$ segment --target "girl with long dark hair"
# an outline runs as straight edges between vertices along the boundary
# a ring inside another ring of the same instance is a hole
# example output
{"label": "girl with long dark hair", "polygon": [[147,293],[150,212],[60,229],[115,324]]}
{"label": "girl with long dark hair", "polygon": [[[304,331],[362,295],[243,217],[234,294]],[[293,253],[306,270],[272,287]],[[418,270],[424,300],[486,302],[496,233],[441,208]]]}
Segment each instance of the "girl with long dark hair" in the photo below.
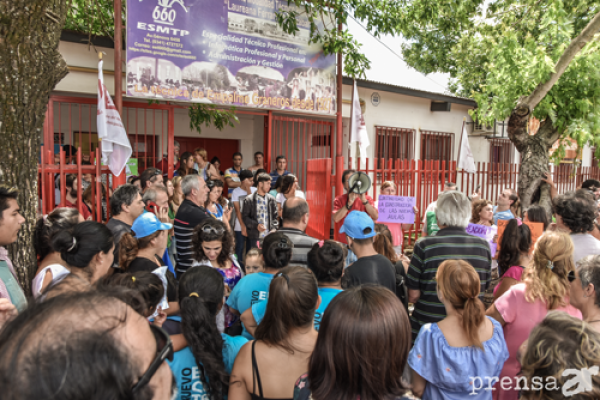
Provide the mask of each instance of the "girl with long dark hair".
{"label": "girl with long dark hair", "polygon": [[236,356],[247,340],[240,336],[233,337],[219,332],[217,326],[216,317],[223,304],[225,286],[222,275],[215,269],[208,266],[202,265],[191,268],[182,275],[179,284],[179,294],[181,329],[188,346],[175,353],[173,360],[169,364],[177,382],[178,390],[177,400],[192,398],[219,400],[226,398],[229,386],[229,378]]}
{"label": "girl with long dark hair", "polygon": [[269,299],[264,319],[256,331],[256,340],[243,347],[234,365],[229,391],[229,400],[248,399],[293,399],[293,386],[297,378],[308,369],[308,363],[317,339],[317,332],[314,328],[314,314],[320,303],[316,278],[312,272],[303,267],[287,267],[277,273],[270,284]]}
{"label": "girl with long dark hair", "polygon": [[511,219],[506,227],[500,243],[500,249],[498,253],[498,270],[500,278],[499,284],[494,289],[494,300],[500,297],[512,286],[520,282],[523,272],[531,260],[530,252],[532,241],[530,229],[526,224],[521,224],[517,219]]}

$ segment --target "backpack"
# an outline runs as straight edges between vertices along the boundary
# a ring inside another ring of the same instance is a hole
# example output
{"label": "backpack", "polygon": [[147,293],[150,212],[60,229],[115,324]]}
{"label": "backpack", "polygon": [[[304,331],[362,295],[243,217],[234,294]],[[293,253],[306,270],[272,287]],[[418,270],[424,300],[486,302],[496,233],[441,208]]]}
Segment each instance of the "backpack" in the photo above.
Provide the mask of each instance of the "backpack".
{"label": "backpack", "polygon": [[401,260],[394,265],[395,270],[396,284],[396,294],[399,299],[402,303],[408,312],[408,290],[406,282],[407,282],[407,275]]}

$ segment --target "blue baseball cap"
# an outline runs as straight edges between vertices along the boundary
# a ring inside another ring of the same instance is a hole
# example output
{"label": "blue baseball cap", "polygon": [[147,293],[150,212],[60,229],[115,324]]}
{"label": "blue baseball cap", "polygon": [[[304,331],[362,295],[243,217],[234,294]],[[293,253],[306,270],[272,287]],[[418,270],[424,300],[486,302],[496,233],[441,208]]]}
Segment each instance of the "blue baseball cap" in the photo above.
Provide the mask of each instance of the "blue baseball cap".
{"label": "blue baseball cap", "polygon": [[144,212],[133,222],[132,229],[135,234],[136,238],[139,239],[150,235],[158,231],[166,230],[170,230],[174,225],[167,223],[162,223],[157,217],[154,213],[148,212]]}
{"label": "blue baseball cap", "polygon": [[348,236],[354,239],[365,239],[373,237],[376,235],[374,224],[373,220],[367,213],[355,210],[353,210],[347,215],[339,233],[344,233]]}

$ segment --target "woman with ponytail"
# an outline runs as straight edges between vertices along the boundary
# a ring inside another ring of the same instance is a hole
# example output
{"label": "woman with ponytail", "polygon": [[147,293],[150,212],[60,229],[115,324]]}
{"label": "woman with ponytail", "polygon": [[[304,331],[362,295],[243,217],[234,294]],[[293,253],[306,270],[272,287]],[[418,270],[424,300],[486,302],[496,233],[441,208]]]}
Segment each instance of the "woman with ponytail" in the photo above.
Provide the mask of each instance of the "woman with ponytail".
{"label": "woman with ponytail", "polygon": [[532,242],[531,233],[529,227],[516,219],[511,219],[507,225],[503,234],[498,253],[498,269],[500,280],[498,284],[493,290],[494,295],[493,299],[494,301],[500,297],[512,286],[520,282],[524,270],[529,264],[531,260],[530,251]]}
{"label": "woman with ponytail", "polygon": [[66,292],[79,291],[87,291],[94,284],[107,275],[114,260],[114,240],[111,231],[103,224],[92,221],[86,221],[76,225],[71,229],[62,230],[52,235],[50,247],[59,253],[67,268],[70,272],[61,282],[49,288],[48,295],[53,296]]}
{"label": "woman with ponytail", "polygon": [[508,349],[503,336],[502,327],[498,322],[486,316],[483,303],[479,298],[481,286],[479,275],[470,264],[462,260],[446,260],[439,266],[436,276],[438,297],[445,307],[447,316],[441,322],[423,325],[408,358],[408,362],[413,372],[413,394],[424,399],[464,398],[483,399],[491,399],[491,394],[484,384],[479,390],[472,382],[479,376],[483,382],[486,377],[497,377],[508,356]]}
{"label": "woman with ponytail", "polygon": [[[289,238],[283,233],[275,232],[266,236],[263,242],[262,249],[262,255],[264,262],[265,268],[264,272],[253,273],[244,277],[236,284],[228,298],[226,303],[230,311],[238,315],[242,314],[254,304],[261,302],[267,299],[269,292],[269,286],[275,274],[288,265],[292,255],[293,248],[293,244]],[[251,340],[253,339],[244,326],[242,335]]]}
{"label": "woman with ponytail", "polygon": [[229,392],[229,400],[254,399],[252,400],[293,399],[294,385],[299,376],[308,371],[309,361],[317,339],[317,332],[314,328],[314,314],[320,303],[317,285],[317,280],[311,271],[303,267],[288,267],[279,271],[271,281],[269,292],[269,298],[264,319],[256,331],[256,340],[244,346],[240,352],[232,371]]}
{"label": "woman with ponytail", "polygon": [[[533,260],[523,273],[522,282],[510,287],[487,311],[487,315],[497,320],[504,327],[504,334],[510,355],[499,377],[501,381],[511,379],[511,384],[496,385],[492,395],[494,399],[518,400],[518,394],[516,377],[520,370],[520,364],[517,358],[517,352],[520,346],[529,336],[533,328],[542,321],[550,310],[562,311],[580,319],[582,318],[581,312],[569,304],[570,284],[568,278],[569,272],[574,271],[573,253],[574,247],[569,234],[558,232],[547,232],[537,241],[533,255]],[[504,390],[502,386],[510,388]]]}
{"label": "woman with ponytail", "polygon": [[51,237],[59,231],[71,229],[77,224],[84,221],[77,209],[71,208],[57,208],[45,217],[38,220],[34,230],[34,245],[39,262],[37,271],[32,283],[32,293],[34,298],[38,298],[43,292],[48,287],[59,282],[71,272],[67,268],[66,263],[62,258],[60,252],[54,250],[51,246]]}
{"label": "woman with ponytail", "polygon": [[[324,313],[331,300],[343,291],[341,283],[344,267],[345,255],[348,251],[338,242],[330,240],[316,242],[307,255],[307,261],[308,267],[313,273],[317,279],[318,285],[318,292],[321,299],[320,305],[314,315],[314,327],[318,331]],[[263,321],[266,311],[268,300],[255,304],[242,315],[242,321],[251,335],[255,335],[256,327]]]}
{"label": "woman with ponytail", "polygon": [[216,317],[223,305],[225,287],[222,275],[214,268],[202,265],[191,268],[182,275],[179,282],[179,300],[181,320],[181,329],[188,346],[175,353],[173,360],[169,364],[177,383],[177,400],[194,398],[200,399],[221,400],[227,397],[229,382],[229,377],[236,357],[242,346],[248,341],[244,338],[239,336],[235,337],[220,333],[217,327]]}

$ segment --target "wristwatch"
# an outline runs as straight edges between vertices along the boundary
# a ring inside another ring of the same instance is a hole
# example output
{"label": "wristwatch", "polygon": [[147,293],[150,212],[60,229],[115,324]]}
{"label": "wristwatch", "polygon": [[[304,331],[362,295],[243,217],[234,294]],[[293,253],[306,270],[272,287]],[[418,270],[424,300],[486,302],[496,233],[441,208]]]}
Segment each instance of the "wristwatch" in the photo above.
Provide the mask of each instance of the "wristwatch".
{"label": "wristwatch", "polygon": [[347,203],[346,205],[345,205],[348,211],[353,207],[351,206]]}
{"label": "wristwatch", "polygon": [[361,203],[366,206],[368,204],[368,200],[364,202]]}

